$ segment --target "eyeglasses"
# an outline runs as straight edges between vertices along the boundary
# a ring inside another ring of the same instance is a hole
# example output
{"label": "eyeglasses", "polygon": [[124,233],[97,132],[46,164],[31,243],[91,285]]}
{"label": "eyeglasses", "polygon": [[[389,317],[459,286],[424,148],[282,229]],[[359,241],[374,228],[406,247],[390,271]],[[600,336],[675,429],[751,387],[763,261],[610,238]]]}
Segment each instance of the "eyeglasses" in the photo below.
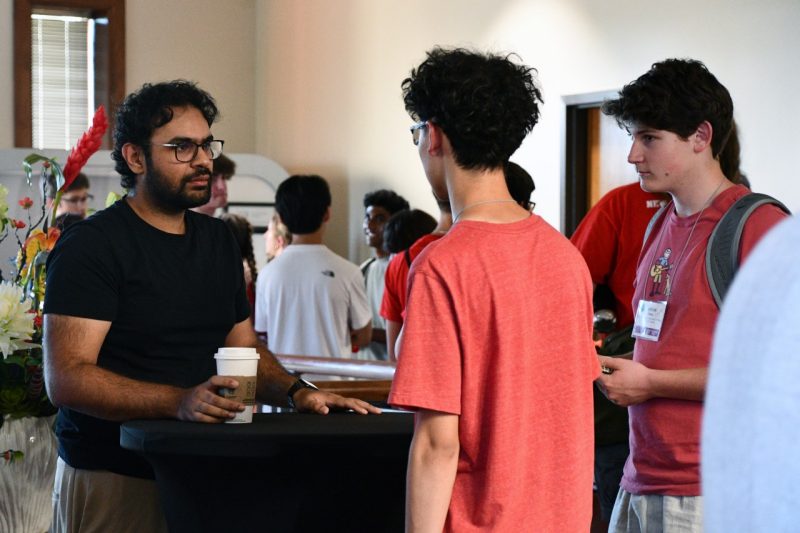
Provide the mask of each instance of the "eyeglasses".
{"label": "eyeglasses", "polygon": [[175,156],[178,162],[188,163],[193,161],[197,155],[199,147],[203,149],[205,154],[212,160],[218,158],[222,153],[224,140],[208,140],[201,143],[196,143],[189,140],[184,140],[174,143],[154,143],[158,146],[161,146],[174,148]]}
{"label": "eyeglasses", "polygon": [[87,202],[94,199],[93,195],[89,194],[83,196],[77,197],[62,197],[60,200],[69,204],[75,205]]}
{"label": "eyeglasses", "polygon": [[419,145],[420,133],[421,135],[421,130],[427,127],[427,121],[422,121],[415,124],[410,127],[410,131],[412,135],[412,141],[415,146]]}

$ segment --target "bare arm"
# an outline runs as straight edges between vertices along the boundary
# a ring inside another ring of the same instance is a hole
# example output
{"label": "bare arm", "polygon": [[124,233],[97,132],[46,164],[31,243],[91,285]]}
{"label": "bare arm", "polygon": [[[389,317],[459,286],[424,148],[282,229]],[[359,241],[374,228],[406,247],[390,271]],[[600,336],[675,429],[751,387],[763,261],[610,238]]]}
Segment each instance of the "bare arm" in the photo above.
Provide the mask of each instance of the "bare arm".
{"label": "bare arm", "polygon": [[217,387],[235,387],[236,381],[229,378],[215,377],[197,387],[186,389],[165,385],[139,381],[125,377],[97,366],[98,355],[103,342],[111,326],[110,322],[61,315],[47,314],[44,318],[44,365],[46,385],[50,399],[58,407],[68,407],[99,418],[118,421],[139,418],[175,418],[207,422],[220,422],[232,417],[244,407],[237,402],[227,400],[215,394]]}
{"label": "bare arm", "polygon": [[407,479],[406,512],[406,531],[410,533],[441,532],[444,526],[449,506],[456,473],[460,447],[458,433],[458,415],[422,410],[416,414],[416,426],[410,450]]}
{"label": "bare arm", "polygon": [[351,343],[359,347],[363,347],[367,345],[371,341],[372,329],[371,320],[365,326],[359,329],[351,331]]}
{"label": "bare arm", "polygon": [[610,374],[603,373],[598,380],[601,389],[610,400],[622,406],[638,404],[653,398],[666,398],[699,401],[703,401],[706,387],[708,368],[699,368],[668,370],[651,369],[635,361],[617,358],[599,356],[601,365],[610,370]]}
{"label": "bare arm", "polygon": [[[288,406],[288,399],[287,392],[298,378],[288,373],[274,356],[258,339],[249,318],[234,326],[226,339],[226,346],[235,347],[255,347],[260,355],[257,374],[257,397],[263,402],[278,406]],[[309,389],[301,389],[294,394],[293,399],[298,410],[326,414],[332,409],[346,410],[350,409],[359,414],[380,414],[379,409],[364,401],[352,398],[346,398],[335,394]]]}
{"label": "bare arm", "polygon": [[395,346],[396,346],[396,342],[402,328],[402,322],[398,322],[387,320],[386,323],[386,338],[388,357],[388,361],[397,361]]}
{"label": "bare arm", "polygon": [[373,328],[371,334],[371,342],[384,343],[384,345],[387,341],[386,330],[378,328]]}

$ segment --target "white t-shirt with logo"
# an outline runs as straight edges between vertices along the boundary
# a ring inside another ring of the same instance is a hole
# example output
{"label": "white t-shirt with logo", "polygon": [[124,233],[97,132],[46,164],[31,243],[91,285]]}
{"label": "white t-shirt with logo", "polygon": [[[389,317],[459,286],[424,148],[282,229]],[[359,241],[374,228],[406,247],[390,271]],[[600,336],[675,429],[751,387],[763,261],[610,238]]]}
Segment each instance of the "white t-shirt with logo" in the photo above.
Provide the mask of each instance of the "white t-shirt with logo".
{"label": "white t-shirt with logo", "polygon": [[365,291],[364,279],[358,267],[321,245],[294,244],[289,246],[259,273],[256,290],[255,329],[260,332],[266,332],[269,349],[275,354],[335,357],[348,357],[352,355],[349,331],[364,328],[372,318]]}

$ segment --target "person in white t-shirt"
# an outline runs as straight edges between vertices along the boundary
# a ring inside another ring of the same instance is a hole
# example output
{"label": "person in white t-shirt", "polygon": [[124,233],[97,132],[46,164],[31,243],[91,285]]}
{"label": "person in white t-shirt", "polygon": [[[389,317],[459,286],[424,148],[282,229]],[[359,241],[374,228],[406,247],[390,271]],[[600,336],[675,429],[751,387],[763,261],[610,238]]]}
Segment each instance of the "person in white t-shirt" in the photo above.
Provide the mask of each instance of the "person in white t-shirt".
{"label": "person in white t-shirt", "polygon": [[390,190],[382,189],[365,194],[363,202],[365,213],[363,227],[366,244],[374,249],[374,256],[365,261],[360,267],[363,274],[366,286],[366,291],[372,314],[372,336],[369,343],[360,347],[358,355],[359,359],[376,360],[388,360],[386,337],[386,321],[380,314],[385,284],[384,280],[390,257],[390,253],[385,249],[383,235],[386,224],[391,216],[401,211],[409,209],[409,203],[401,196]]}
{"label": "person in white t-shirt", "polygon": [[284,249],[281,255],[267,264],[258,279],[256,291],[255,330],[265,336],[269,350],[277,354],[333,357],[348,357],[352,355],[352,345],[363,345],[370,341],[372,315],[366,298],[364,280],[358,267],[330,250],[321,242],[330,217],[331,196],[327,182],[318,175],[296,175],[288,178],[280,184],[276,193],[276,208],[281,220],[292,234],[292,244]]}

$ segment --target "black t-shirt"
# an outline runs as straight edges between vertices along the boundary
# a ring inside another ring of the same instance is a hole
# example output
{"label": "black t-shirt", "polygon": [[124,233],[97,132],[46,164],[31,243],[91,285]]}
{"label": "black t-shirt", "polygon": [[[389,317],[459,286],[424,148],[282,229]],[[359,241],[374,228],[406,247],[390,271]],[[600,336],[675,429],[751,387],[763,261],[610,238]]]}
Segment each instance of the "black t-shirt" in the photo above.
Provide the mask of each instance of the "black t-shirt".
{"label": "black t-shirt", "polygon": [[[232,327],[249,316],[240,252],[227,226],[217,219],[189,211],[185,214],[185,235],[176,235],[163,232],[141,220],[124,199],[86,220],[71,226],[62,235],[47,261],[47,285],[44,313],[111,321],[111,326],[98,355],[98,366],[132,379],[188,387],[202,383],[215,373],[214,353],[224,342]],[[63,407],[59,412],[56,425],[60,456],[74,468],[100,469],[138,477],[152,477],[152,472],[144,459],[119,447],[119,423],[100,419]]]}

